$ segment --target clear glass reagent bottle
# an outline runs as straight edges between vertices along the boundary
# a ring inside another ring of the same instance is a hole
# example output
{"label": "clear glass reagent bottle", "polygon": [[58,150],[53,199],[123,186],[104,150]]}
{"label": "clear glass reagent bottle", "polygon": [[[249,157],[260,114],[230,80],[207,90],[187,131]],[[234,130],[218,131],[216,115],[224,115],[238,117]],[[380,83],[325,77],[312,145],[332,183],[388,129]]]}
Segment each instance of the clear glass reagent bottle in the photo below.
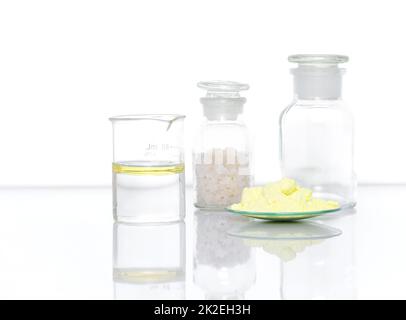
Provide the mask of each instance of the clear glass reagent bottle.
{"label": "clear glass reagent bottle", "polygon": [[249,132],[242,119],[243,107],[247,99],[240,96],[239,92],[248,89],[249,85],[228,81],[212,81],[208,82],[199,82],[197,86],[208,91],[206,95],[200,99],[203,106],[204,118],[197,135],[194,146],[193,157],[194,186],[195,196],[195,206],[202,209],[221,210],[230,205],[239,202],[243,188],[250,186],[251,182]]}
{"label": "clear glass reagent bottle", "polygon": [[283,176],[295,179],[300,184],[313,190],[316,197],[338,201],[342,207],[353,207],[355,203],[356,179],[353,166],[353,148],[354,122],[352,114],[346,107],[341,97],[342,76],[345,70],[338,68],[338,64],[347,62],[349,57],[338,55],[293,55],[288,58],[289,62],[297,63],[298,67],[291,70],[294,77],[294,100],[282,113],[280,119],[280,152],[281,168]]}

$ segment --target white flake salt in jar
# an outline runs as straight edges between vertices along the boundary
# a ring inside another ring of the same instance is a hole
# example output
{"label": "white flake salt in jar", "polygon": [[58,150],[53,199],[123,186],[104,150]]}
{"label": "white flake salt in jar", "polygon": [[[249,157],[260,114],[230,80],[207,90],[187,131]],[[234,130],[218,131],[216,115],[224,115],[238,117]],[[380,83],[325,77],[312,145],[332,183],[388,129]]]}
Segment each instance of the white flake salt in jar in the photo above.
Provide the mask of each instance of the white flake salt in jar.
{"label": "white flake salt in jar", "polygon": [[204,120],[201,126],[195,143],[193,159],[195,206],[204,209],[223,209],[228,206],[239,201],[243,189],[251,185],[250,156],[250,151],[248,130],[242,119],[243,104],[247,100],[239,95],[239,91],[248,89],[248,85],[227,81],[213,81],[211,82],[199,82],[198,87],[208,90],[207,95],[200,100],[203,105]]}

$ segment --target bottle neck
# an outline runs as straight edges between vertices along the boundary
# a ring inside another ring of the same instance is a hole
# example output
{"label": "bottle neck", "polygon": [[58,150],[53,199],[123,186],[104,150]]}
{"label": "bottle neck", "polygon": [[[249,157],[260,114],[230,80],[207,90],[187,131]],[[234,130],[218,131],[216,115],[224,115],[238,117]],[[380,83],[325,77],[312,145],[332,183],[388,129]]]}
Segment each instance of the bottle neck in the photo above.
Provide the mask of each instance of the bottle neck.
{"label": "bottle neck", "polygon": [[243,111],[243,106],[246,100],[247,99],[239,97],[237,98],[233,98],[215,97],[213,98],[205,97],[200,99],[203,106],[204,115],[208,121],[239,121],[241,115]]}
{"label": "bottle neck", "polygon": [[339,69],[336,65],[328,66],[300,65],[299,67],[291,71],[294,76],[294,94],[296,99],[301,100],[336,100],[341,98],[342,80],[343,69]]}

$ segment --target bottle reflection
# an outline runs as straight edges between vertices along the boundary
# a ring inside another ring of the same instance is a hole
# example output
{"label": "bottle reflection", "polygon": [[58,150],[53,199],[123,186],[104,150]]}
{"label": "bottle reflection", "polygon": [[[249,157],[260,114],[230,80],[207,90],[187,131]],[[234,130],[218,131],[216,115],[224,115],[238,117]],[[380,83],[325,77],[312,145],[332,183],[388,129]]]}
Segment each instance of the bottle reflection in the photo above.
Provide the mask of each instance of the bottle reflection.
{"label": "bottle reflection", "polygon": [[154,224],[132,224],[114,223],[113,266],[114,295],[117,300],[126,299],[155,299],[159,300],[170,299],[185,299],[185,226],[184,222],[178,222],[174,223]]}
{"label": "bottle reflection", "polygon": [[197,210],[194,216],[196,234],[194,252],[194,281],[205,293],[205,299],[243,299],[246,291],[255,283],[255,264],[252,249],[241,240],[231,237],[227,233],[228,229],[247,220],[234,216],[226,212],[213,212]]}
{"label": "bottle reflection", "polygon": [[312,222],[278,223],[264,223],[255,221],[230,231],[232,235],[243,239],[246,244],[252,247],[262,248],[266,252],[279,258],[280,264],[280,299],[350,299],[355,297],[353,247],[352,239],[348,240],[348,236],[343,237],[341,229],[323,224]]}

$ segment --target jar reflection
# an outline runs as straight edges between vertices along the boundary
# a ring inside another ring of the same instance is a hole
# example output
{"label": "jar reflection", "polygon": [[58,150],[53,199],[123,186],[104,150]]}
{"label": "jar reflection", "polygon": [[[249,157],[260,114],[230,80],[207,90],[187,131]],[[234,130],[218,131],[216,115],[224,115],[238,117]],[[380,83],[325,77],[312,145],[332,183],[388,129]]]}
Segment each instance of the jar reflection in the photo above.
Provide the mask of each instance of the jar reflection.
{"label": "jar reflection", "polygon": [[355,297],[353,244],[350,230],[344,229],[349,232],[344,232],[336,226],[312,222],[278,223],[274,222],[268,223],[254,221],[241,227],[230,230],[230,234],[243,240],[245,244],[262,250],[269,254],[278,257],[280,265],[280,299],[350,299]]}
{"label": "jar reflection", "polygon": [[229,228],[246,220],[239,217],[233,216],[226,212],[206,211],[196,210],[194,217],[195,226],[194,265],[194,283],[204,291],[206,299],[244,299],[246,291],[255,283],[256,272],[255,271],[255,263],[253,255],[253,250],[240,239],[236,239],[226,234]]}
{"label": "jar reflection", "polygon": [[113,270],[114,292],[115,299],[141,299],[145,300],[154,299],[185,299],[185,226],[184,222],[178,222],[174,223],[152,224],[132,224],[114,223],[113,264]]}
{"label": "jar reflection", "polygon": [[326,217],[321,219],[324,225],[328,227],[339,228],[343,233],[339,236],[324,240],[324,241],[318,245],[313,247],[299,255],[293,261],[283,264],[282,287],[283,298],[288,299],[356,299],[356,288],[355,233],[354,227],[356,217],[355,210],[350,209],[342,212],[337,216]]}

